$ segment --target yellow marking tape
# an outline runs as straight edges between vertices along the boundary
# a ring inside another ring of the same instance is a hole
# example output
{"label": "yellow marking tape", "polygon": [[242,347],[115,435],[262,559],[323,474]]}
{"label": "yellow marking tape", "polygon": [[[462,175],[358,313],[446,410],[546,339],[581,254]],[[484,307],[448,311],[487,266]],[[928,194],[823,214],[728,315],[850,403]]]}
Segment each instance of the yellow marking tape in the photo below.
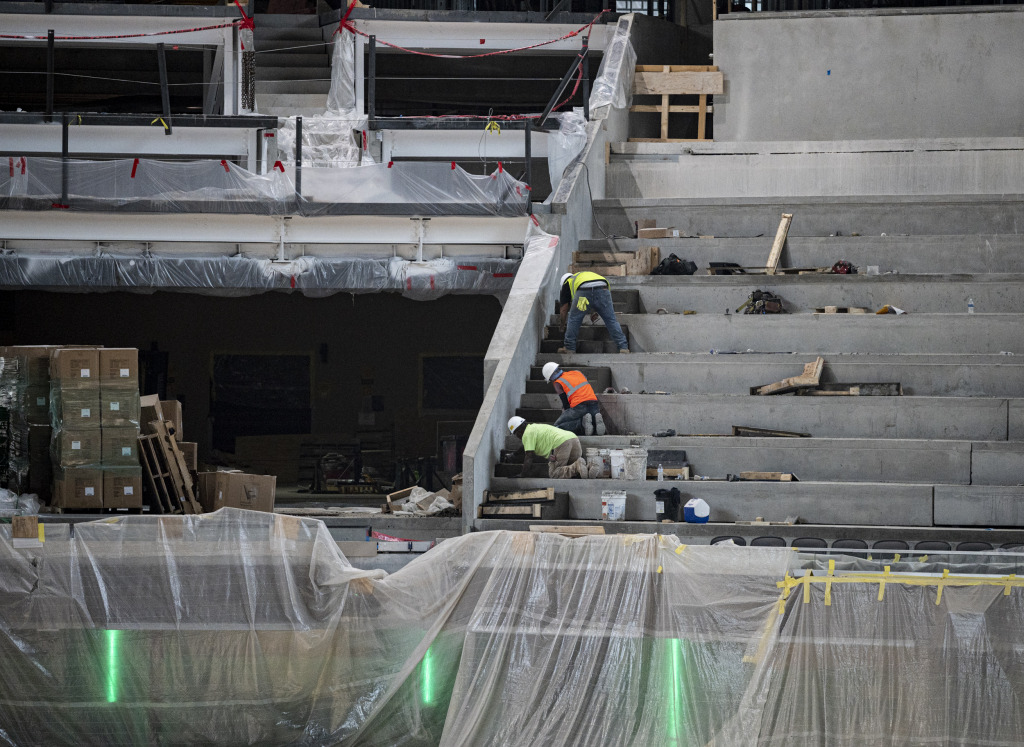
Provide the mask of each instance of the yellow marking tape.
{"label": "yellow marking tape", "polygon": [[170,128],[162,117],[158,117],[151,121],[151,125],[160,122],[166,131]]}
{"label": "yellow marking tape", "polygon": [[496,122],[492,121],[487,123],[485,127],[485,131],[490,131],[500,135],[501,131],[500,127]]}
{"label": "yellow marking tape", "polygon": [[825,595],[824,602],[825,606],[831,606],[831,587],[832,583],[830,579],[834,577],[835,565],[835,559],[829,559],[828,579],[825,584]]}

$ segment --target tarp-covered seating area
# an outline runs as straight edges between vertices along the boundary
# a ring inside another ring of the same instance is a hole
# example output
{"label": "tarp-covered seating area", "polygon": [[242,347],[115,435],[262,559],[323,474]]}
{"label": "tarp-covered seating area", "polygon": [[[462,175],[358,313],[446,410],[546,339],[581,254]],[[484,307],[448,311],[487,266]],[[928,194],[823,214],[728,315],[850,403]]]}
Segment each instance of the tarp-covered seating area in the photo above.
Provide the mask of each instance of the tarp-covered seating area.
{"label": "tarp-covered seating area", "polygon": [[9,526],[0,527],[0,730],[5,744],[226,744],[493,745],[1016,744],[1023,730],[1024,657],[1017,643],[1024,615],[1014,555],[990,556],[987,571],[944,575],[934,559],[868,561],[839,555],[817,557],[788,549],[680,545],[673,536],[617,535],[570,538],[544,533],[480,532],[447,541],[395,574],[356,569],[344,558],[322,522],[226,509],[213,514],[184,517],[132,516],[73,526],[48,523],[42,546],[15,549]]}

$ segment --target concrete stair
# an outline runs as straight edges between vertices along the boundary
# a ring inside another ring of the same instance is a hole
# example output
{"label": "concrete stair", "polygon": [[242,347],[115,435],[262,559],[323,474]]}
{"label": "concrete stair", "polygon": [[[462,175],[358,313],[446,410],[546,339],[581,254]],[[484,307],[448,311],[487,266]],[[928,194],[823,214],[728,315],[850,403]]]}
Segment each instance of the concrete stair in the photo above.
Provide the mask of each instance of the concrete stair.
{"label": "concrete stair", "polygon": [[[539,367],[549,360],[584,371],[595,386],[611,435],[580,438],[585,448],[644,447],[685,457],[699,481],[549,480],[546,464],[535,464],[522,479],[516,439],[508,437],[503,461],[495,465],[491,490],[529,489],[551,485],[570,494],[568,522],[600,521],[601,491],[619,488],[627,493],[626,522],[605,525],[606,531],[670,531],[700,543],[719,535],[847,538],[924,540],[987,541],[992,544],[1024,542],[1024,233],[1024,202],[1018,194],[995,195],[750,198],[615,197],[623,171],[617,170],[607,185],[610,198],[595,202],[595,233],[613,236],[580,242],[580,251],[636,252],[652,245],[698,264],[694,276],[630,276],[609,278],[619,320],[630,342],[631,356],[618,355],[602,324],[582,327],[576,354],[557,354],[565,331],[552,316],[517,412],[532,421],[552,422],[560,412],[560,401],[540,376]],[[822,383],[901,383],[903,396],[759,396],[750,389],[796,375],[819,354],[825,359]],[[821,268],[844,258],[860,268],[857,275],[810,274],[709,276],[706,269],[712,260],[763,268],[782,212],[795,214],[780,267]],[[684,497],[703,497],[713,508],[709,525],[654,525],[655,489],[677,487]],[[756,288],[779,294],[789,314],[746,316],[735,311]],[[631,238],[640,218],[680,230],[681,238],[642,240]],[[805,439],[731,436],[733,425],[807,433]],[[908,311],[903,315],[817,313],[825,306],[879,308],[887,303]],[[790,472],[800,479],[794,482],[729,480],[743,471]],[[749,525],[756,518],[779,522],[796,516],[800,523],[785,527]],[[518,521],[485,520],[477,528],[521,528]],[[867,265],[877,265],[879,275],[865,275]],[[976,313],[968,314],[967,299],[973,299]],[[654,437],[669,428],[678,436]]]}
{"label": "concrete stair", "polygon": [[301,15],[273,15],[273,23],[265,23],[271,15],[261,15],[256,25],[255,45],[257,50],[256,93],[257,110],[261,113],[282,116],[312,116],[324,113],[330,88],[331,69],[330,64],[330,45],[324,42],[322,33],[315,16]]}

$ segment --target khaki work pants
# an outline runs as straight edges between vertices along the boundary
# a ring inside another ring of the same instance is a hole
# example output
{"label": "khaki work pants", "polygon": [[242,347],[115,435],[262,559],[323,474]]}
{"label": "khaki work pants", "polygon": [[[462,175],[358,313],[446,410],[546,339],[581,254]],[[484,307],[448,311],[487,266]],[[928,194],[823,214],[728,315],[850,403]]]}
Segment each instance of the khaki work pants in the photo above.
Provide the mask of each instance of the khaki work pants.
{"label": "khaki work pants", "polygon": [[567,479],[576,477],[580,475],[580,468],[578,463],[582,460],[582,447],[578,438],[573,438],[554,449],[548,459],[549,477],[553,479]]}

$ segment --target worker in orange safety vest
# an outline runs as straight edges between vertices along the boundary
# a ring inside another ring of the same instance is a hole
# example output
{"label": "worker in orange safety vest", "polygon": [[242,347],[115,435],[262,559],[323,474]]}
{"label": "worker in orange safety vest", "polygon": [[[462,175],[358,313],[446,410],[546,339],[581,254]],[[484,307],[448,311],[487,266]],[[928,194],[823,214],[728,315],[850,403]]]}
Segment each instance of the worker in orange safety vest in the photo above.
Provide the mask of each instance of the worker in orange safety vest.
{"label": "worker in orange safety vest", "polygon": [[541,370],[546,381],[552,384],[562,403],[563,412],[555,422],[554,426],[582,435],[605,435],[606,429],[600,410],[600,406],[595,393],[584,374],[575,370],[564,370],[556,362],[547,362]]}

